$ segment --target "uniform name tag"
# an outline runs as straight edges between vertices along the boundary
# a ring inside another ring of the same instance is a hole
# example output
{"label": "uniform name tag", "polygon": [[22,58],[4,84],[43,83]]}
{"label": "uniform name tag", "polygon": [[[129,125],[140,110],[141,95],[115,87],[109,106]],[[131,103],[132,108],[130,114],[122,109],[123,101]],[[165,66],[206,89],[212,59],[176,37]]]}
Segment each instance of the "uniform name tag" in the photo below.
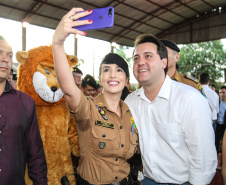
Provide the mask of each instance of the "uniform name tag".
{"label": "uniform name tag", "polygon": [[96,120],[95,122],[95,126],[96,125],[103,127],[110,128],[110,129],[114,129],[114,124],[112,123],[107,122],[103,121]]}

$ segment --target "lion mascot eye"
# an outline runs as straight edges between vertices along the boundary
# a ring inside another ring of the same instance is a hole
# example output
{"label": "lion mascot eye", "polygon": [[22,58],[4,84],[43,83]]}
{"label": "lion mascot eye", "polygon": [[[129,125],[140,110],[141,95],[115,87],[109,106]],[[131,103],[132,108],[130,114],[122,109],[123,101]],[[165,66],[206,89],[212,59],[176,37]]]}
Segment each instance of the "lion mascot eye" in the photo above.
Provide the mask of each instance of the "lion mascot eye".
{"label": "lion mascot eye", "polygon": [[50,75],[51,74],[49,70],[47,69],[45,69],[45,73],[48,75]]}

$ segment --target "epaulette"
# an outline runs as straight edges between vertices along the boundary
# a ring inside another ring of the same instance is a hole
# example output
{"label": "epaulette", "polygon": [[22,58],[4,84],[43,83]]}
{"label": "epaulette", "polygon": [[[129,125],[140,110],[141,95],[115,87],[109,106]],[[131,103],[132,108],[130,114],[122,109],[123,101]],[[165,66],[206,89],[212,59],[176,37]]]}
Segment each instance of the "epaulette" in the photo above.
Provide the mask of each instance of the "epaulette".
{"label": "epaulette", "polygon": [[191,80],[198,84],[199,82],[199,80],[187,74],[185,76],[186,78]]}

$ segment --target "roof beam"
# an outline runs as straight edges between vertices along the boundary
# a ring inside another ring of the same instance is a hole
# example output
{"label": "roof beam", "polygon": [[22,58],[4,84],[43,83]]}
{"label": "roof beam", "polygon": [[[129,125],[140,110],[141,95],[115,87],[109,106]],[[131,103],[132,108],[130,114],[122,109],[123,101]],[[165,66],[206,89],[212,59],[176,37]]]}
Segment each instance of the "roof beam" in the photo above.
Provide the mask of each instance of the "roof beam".
{"label": "roof beam", "polygon": [[200,12],[196,10],[195,9],[190,7],[190,6],[187,5],[186,0],[185,3],[183,3],[179,0],[174,0],[176,1],[182,5],[197,13],[198,14],[200,14]]}
{"label": "roof beam", "polygon": [[[185,26],[201,20],[205,19],[205,18],[213,16],[217,14],[220,14],[219,12],[210,10],[207,12],[205,12],[201,14],[199,14],[199,17],[195,16],[191,18],[187,21],[185,22],[181,22],[177,24],[177,25],[166,30],[156,35],[159,38],[163,38],[169,34],[170,34],[179,29]],[[226,6],[221,8],[221,15],[222,13],[226,13]]]}

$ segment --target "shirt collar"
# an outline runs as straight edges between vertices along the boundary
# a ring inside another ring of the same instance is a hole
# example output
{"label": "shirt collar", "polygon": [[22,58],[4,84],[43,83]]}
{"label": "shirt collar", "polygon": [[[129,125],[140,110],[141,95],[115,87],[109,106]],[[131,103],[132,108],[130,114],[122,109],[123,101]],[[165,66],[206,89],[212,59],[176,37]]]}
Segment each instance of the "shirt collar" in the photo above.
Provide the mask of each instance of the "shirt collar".
{"label": "shirt collar", "polygon": [[4,92],[8,92],[7,93],[11,91],[12,91],[16,92],[14,88],[12,86],[8,81],[7,79],[6,82],[6,83]]}
{"label": "shirt collar", "polygon": [[157,96],[158,97],[163,98],[167,100],[169,100],[170,96],[172,81],[168,75],[167,74],[164,82]]}
{"label": "shirt collar", "polygon": [[[93,99],[95,100],[93,100],[96,105],[102,108],[106,107],[109,111],[111,111],[106,102],[104,97],[102,93],[101,93],[95,98]],[[120,104],[122,111],[122,113],[124,113],[128,111],[129,109],[129,107],[121,100],[120,99]]]}
{"label": "shirt collar", "polygon": [[[157,97],[167,99],[165,100],[169,100],[170,96],[171,89],[172,83],[172,81],[168,75],[167,74],[163,84],[160,89],[159,93],[158,93]],[[149,102],[151,101],[145,96],[143,87],[142,86],[139,90],[138,88],[137,95],[139,96],[143,99]]]}
{"label": "shirt collar", "polygon": [[181,82],[182,80],[181,81],[181,76],[178,72],[177,70],[176,70],[174,75],[173,75],[171,79]]}
{"label": "shirt collar", "polygon": [[202,87],[206,88],[210,88],[209,87],[208,85],[204,85],[203,83]]}

